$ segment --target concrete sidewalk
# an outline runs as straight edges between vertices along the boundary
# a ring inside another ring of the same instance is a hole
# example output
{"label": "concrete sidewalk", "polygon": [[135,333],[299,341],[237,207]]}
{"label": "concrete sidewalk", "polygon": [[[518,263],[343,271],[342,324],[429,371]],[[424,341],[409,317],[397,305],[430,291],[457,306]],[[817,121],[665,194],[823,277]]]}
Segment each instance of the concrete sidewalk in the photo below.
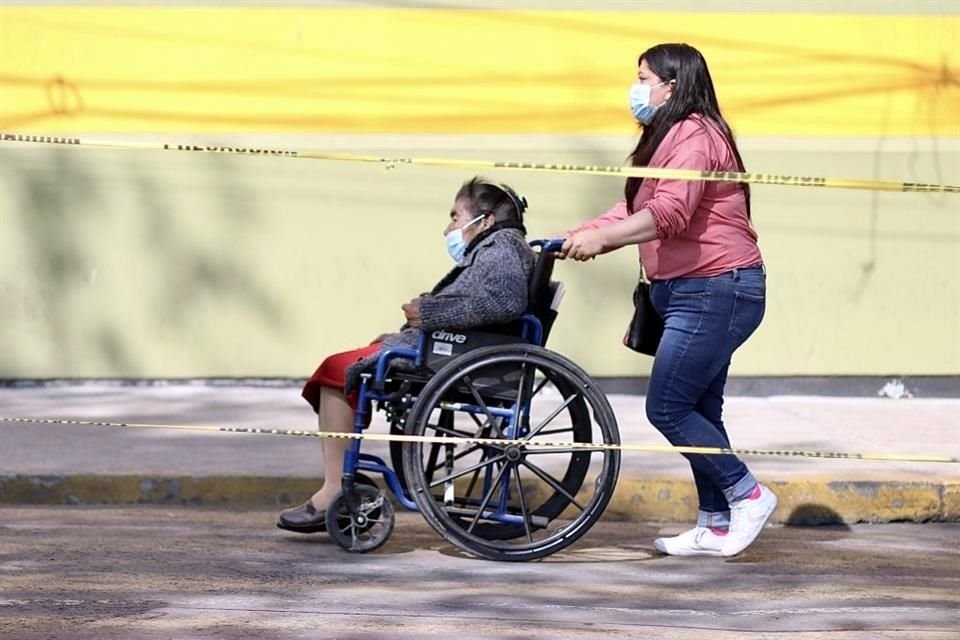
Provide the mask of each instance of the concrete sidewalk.
{"label": "concrete sidewalk", "polygon": [[[304,500],[316,487],[322,474],[318,442],[302,438],[174,430],[0,423],[0,504],[147,503],[284,506]],[[735,446],[748,449],[832,451],[854,453],[921,454],[960,457],[960,399],[891,399],[781,396],[728,398],[724,415]],[[755,456],[744,458],[755,475],[774,489],[782,501],[774,520],[795,523],[960,520],[960,465]],[[316,429],[315,417],[292,386],[212,386],[208,384],[137,386],[99,383],[44,387],[0,388],[0,417],[38,417],[147,423]],[[697,502],[686,461],[674,454],[624,452],[618,489],[606,517],[679,522],[692,519]],[[611,395],[624,444],[666,444],[657,431],[645,420],[642,396]],[[364,451],[386,456],[386,443],[364,443]],[[386,431],[379,413],[371,429]]]}

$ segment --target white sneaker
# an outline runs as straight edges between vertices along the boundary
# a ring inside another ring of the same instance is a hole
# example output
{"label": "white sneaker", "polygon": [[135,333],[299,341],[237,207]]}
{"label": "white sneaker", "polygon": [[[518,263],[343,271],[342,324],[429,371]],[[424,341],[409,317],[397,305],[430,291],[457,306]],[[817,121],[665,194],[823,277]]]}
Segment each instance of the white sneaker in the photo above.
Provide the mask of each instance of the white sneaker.
{"label": "white sneaker", "polygon": [[702,527],[696,527],[675,537],[661,538],[655,539],[654,545],[657,550],[668,555],[681,556],[720,556],[725,536],[715,535],[710,528]]}
{"label": "white sneaker", "polygon": [[723,539],[722,550],[722,556],[734,556],[748,547],[757,537],[777,507],[778,499],[769,488],[758,484],[761,493],[758,498],[741,500],[730,504],[730,525],[728,535]]}

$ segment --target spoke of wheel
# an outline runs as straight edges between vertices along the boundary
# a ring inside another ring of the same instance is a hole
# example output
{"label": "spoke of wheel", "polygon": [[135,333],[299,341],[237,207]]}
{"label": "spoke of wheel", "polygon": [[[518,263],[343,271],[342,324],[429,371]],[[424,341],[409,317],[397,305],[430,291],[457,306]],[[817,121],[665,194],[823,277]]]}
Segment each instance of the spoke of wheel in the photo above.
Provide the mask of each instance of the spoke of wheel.
{"label": "spoke of wheel", "polygon": [[458,460],[468,455],[481,448],[482,445],[476,444],[466,449],[460,453],[454,456],[454,461]]}
{"label": "spoke of wheel", "polygon": [[450,429],[436,425],[427,423],[425,427],[452,437],[464,439],[465,438],[471,438],[476,437],[474,434],[458,431],[454,429]]}
{"label": "spoke of wheel", "polygon": [[477,469],[473,472],[474,474],[469,483],[463,499],[465,503],[469,501],[470,497],[472,496],[473,490],[479,478],[480,473],[482,469]]}
{"label": "spoke of wheel", "polygon": [[[475,415],[471,413],[470,415],[474,420],[479,428],[480,429],[475,437],[478,438],[486,439],[490,437],[489,430],[490,430],[489,426],[484,426]],[[454,456],[454,462],[484,446],[490,447],[487,445],[482,445],[476,444],[470,446],[465,450]]]}
{"label": "spoke of wheel", "polygon": [[496,457],[486,460],[474,465],[433,482],[429,486],[431,489],[439,485],[467,474],[475,470],[483,468],[505,459],[506,455],[502,454]]}
{"label": "spoke of wheel", "polygon": [[523,363],[521,366],[521,373],[518,385],[516,401],[516,405],[519,407],[523,407],[523,398],[524,396],[523,391],[525,387],[530,366],[529,364]]}
{"label": "spoke of wheel", "polygon": [[509,468],[510,465],[504,464],[500,469],[495,479],[491,485],[490,489],[485,496],[476,514],[466,532],[471,534],[493,495],[497,490],[505,470]]}
{"label": "spoke of wheel", "polygon": [[550,380],[545,376],[541,382],[537,386],[534,390],[531,395],[531,399],[537,395]]}
{"label": "spoke of wheel", "polygon": [[433,474],[437,469],[436,465],[440,448],[440,443],[432,443],[429,456],[428,465],[425,474],[428,481],[432,478]]}
{"label": "spoke of wheel", "polygon": [[540,431],[537,435],[543,436],[548,435],[553,435],[565,433],[573,433],[573,427],[572,427],[546,430]]}
{"label": "spoke of wheel", "polygon": [[575,498],[554,478],[534,464],[524,459],[521,463],[532,471],[543,480],[552,486],[557,491],[565,497],[581,511],[585,511],[585,507],[579,504]]}
{"label": "spoke of wheel", "polygon": [[[478,434],[483,432],[486,427],[480,420],[475,413],[471,413],[468,414],[478,427]],[[480,437],[479,435],[476,437]]]}
{"label": "spoke of wheel", "polygon": [[552,448],[530,447],[526,449],[526,455],[541,454],[570,453],[585,452],[605,452],[611,449],[608,447],[594,447],[584,446],[586,447],[566,448]]}
{"label": "spoke of wheel", "polygon": [[551,422],[574,400],[580,397],[580,393],[578,393],[569,397],[542,422],[524,439],[529,440],[535,436],[546,426]]}
{"label": "spoke of wheel", "polygon": [[514,465],[516,483],[517,487],[522,517],[525,531],[528,542],[532,544],[533,542],[532,536],[529,524],[525,495],[520,476],[519,466]]}
{"label": "spoke of wheel", "polygon": [[488,420],[488,425],[492,428],[496,430],[498,437],[502,438],[504,437],[502,432],[496,424],[494,416],[491,414],[489,409],[473,385],[472,379],[467,374],[460,379],[466,383],[475,401],[482,409],[486,415]]}

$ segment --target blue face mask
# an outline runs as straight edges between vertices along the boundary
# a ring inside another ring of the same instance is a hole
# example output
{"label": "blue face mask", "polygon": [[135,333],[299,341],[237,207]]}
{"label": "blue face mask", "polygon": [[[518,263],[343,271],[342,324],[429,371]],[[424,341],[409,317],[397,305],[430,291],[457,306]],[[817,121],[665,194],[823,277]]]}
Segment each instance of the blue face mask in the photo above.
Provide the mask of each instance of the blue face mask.
{"label": "blue face mask", "polygon": [[467,243],[463,237],[463,231],[468,227],[485,217],[484,215],[480,215],[470,221],[461,228],[455,229],[446,234],[445,238],[448,252],[450,256],[458,265],[463,258],[467,247]]}
{"label": "blue face mask", "polygon": [[645,85],[638,82],[632,85],[629,94],[629,103],[631,111],[637,120],[645,125],[649,125],[659,107],[651,106],[651,90],[666,83],[662,82],[656,85]]}

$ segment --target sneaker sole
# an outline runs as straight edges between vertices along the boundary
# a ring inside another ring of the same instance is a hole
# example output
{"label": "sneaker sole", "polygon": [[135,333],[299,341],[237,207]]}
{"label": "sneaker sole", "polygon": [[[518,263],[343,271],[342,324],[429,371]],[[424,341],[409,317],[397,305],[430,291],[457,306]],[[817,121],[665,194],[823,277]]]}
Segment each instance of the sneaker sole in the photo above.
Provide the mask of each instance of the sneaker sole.
{"label": "sneaker sole", "polygon": [[654,540],[654,548],[660,553],[674,557],[700,557],[704,556],[715,557],[721,557],[723,553],[719,550],[716,551],[712,550],[706,550],[692,551],[688,553],[671,553],[662,545],[658,544],[658,540]]}

